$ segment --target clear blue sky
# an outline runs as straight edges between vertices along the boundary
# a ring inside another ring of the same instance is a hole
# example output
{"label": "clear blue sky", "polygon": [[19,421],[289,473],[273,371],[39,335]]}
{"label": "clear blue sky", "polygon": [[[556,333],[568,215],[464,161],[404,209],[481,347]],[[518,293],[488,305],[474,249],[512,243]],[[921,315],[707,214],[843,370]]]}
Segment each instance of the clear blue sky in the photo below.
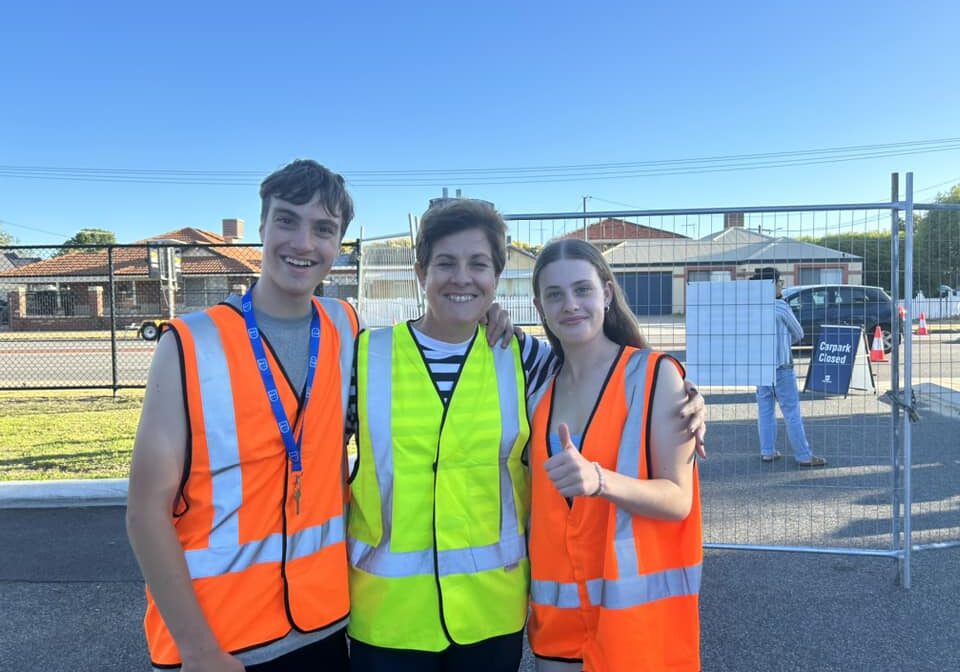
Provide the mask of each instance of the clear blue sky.
{"label": "clear blue sky", "polygon": [[[4,3],[0,19],[0,226],[27,244],[56,244],[83,227],[107,228],[124,243],[187,225],[217,231],[226,216],[246,219],[248,242],[256,242],[259,179],[294,157],[315,158],[348,177],[358,212],[348,238],[363,225],[371,235],[404,230],[407,212],[420,213],[442,185],[493,201],[507,213],[579,210],[585,194],[592,210],[616,209],[610,201],[648,208],[877,201],[888,198],[889,172],[913,170],[917,188],[960,182],[960,141],[938,146],[942,151],[852,161],[722,172],[529,182],[519,168],[642,162],[884,144],[960,137],[959,38],[960,4],[953,0],[933,2],[577,2],[400,3],[394,2],[64,3]],[[143,182],[79,179],[94,169],[113,169]],[[39,179],[28,167],[71,169],[64,179]],[[163,171],[210,171],[205,178],[173,172],[183,184],[157,183]],[[484,184],[463,169],[497,169],[481,174]],[[918,194],[918,200],[932,200],[935,188]],[[557,172],[533,172],[539,181]]]}

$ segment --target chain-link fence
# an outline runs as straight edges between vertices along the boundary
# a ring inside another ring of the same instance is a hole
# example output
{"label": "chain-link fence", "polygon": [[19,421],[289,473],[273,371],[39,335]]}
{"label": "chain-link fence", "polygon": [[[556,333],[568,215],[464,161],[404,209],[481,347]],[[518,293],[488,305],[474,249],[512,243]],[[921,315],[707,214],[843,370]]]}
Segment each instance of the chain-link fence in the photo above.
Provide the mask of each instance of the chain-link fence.
{"label": "chain-link fence", "polygon": [[[115,389],[144,387],[160,324],[167,319],[216,304],[232,293],[243,293],[260,276],[261,250],[259,245],[177,244],[164,242],[139,245],[48,247],[11,246],[0,248],[0,389]],[[323,294],[357,301],[357,262],[356,243],[346,244],[319,292]]]}

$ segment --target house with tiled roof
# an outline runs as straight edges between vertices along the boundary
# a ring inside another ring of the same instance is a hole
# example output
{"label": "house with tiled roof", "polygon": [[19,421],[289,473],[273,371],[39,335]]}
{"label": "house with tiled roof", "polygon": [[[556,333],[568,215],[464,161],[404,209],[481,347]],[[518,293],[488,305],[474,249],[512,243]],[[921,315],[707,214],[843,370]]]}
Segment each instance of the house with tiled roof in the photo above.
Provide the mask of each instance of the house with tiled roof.
{"label": "house with tiled roof", "polygon": [[684,314],[687,283],[701,281],[730,281],[748,279],[758,267],[773,267],[778,269],[786,286],[805,284],[862,284],[863,257],[786,237],[775,237],[744,228],[742,218],[726,217],[724,229],[698,239],[639,239],[623,241],[605,251],[604,255],[636,315]]}
{"label": "house with tiled roof", "polygon": [[[190,227],[170,231],[132,244],[78,249],[62,248],[57,255],[1,272],[0,281],[16,287],[10,293],[10,326],[12,330],[67,329],[101,329],[110,327],[112,287],[118,327],[148,318],[169,316],[171,289],[174,299],[174,315],[205,308],[222,300],[231,292],[247,288],[260,275],[261,255],[259,246],[240,245],[236,242],[242,237],[243,220],[224,219],[221,234]],[[167,281],[165,271],[168,259],[175,270],[173,282]]]}
{"label": "house with tiled roof", "polygon": [[582,228],[577,229],[566,234],[562,238],[586,240],[596,246],[602,251],[628,240],[669,239],[684,239],[686,236],[654,227],[631,222],[622,219],[608,217]]}

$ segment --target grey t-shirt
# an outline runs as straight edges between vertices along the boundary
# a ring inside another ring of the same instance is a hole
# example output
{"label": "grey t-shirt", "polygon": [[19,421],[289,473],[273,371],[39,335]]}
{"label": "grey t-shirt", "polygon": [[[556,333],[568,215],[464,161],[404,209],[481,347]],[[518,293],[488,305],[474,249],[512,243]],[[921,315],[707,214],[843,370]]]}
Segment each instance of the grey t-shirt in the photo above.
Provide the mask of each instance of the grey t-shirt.
{"label": "grey t-shirt", "polygon": [[[298,397],[302,392],[305,384],[309,358],[310,325],[312,317],[312,312],[303,317],[287,319],[273,317],[258,309],[255,304],[254,313],[258,328],[285,372]],[[224,301],[240,311],[241,305],[241,296],[233,294]]]}

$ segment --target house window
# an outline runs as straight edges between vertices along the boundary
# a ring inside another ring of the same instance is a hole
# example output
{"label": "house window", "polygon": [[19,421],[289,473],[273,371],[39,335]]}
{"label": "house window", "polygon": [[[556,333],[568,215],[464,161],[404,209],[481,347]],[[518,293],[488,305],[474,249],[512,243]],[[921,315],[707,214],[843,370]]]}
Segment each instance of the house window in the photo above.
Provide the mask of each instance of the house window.
{"label": "house window", "polygon": [[827,284],[843,284],[843,272],[841,268],[801,268],[799,274],[799,284],[804,285]]}
{"label": "house window", "polygon": [[119,306],[127,307],[135,305],[137,300],[134,281],[115,281],[114,286],[116,302]]}
{"label": "house window", "polygon": [[182,289],[182,299],[184,306],[192,308],[200,308],[210,306],[224,300],[229,293],[229,278],[225,276],[193,277],[181,277]]}

